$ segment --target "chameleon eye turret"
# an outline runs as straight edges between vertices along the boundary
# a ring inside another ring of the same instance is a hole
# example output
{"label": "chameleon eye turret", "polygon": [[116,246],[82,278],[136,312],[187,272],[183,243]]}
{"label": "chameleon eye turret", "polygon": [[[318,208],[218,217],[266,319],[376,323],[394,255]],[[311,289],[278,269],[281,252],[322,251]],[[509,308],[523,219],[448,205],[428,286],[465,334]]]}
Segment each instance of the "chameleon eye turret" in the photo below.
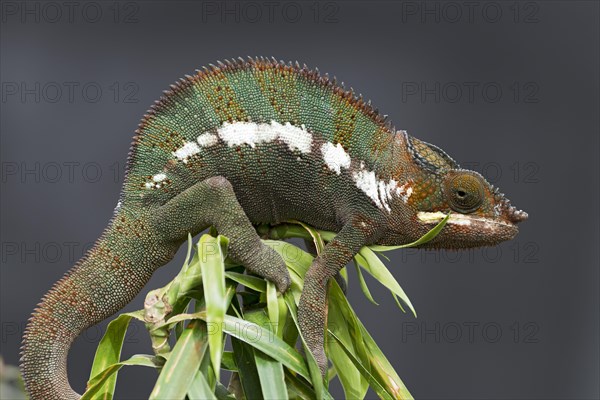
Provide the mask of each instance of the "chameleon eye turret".
{"label": "chameleon eye turret", "polygon": [[449,173],[443,183],[443,192],[450,206],[453,211],[465,214],[471,213],[478,209],[482,204],[484,199],[484,184],[479,176],[467,171],[462,171],[454,173]]}

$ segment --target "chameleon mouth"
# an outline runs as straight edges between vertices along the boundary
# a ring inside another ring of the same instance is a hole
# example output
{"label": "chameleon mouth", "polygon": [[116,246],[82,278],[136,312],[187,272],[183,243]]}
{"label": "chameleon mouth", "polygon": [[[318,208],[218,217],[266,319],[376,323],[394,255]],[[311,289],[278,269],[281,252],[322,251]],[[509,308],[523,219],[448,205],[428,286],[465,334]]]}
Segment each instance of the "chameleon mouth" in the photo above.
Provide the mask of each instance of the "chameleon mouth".
{"label": "chameleon mouth", "polygon": [[[487,218],[482,216],[451,213],[444,228],[438,236],[424,246],[434,248],[468,248],[486,246],[492,246],[504,241],[513,239],[519,231],[517,225],[510,220],[503,218]],[[439,211],[437,212],[418,212],[417,217],[419,222],[426,226],[430,229],[447,215]]]}
{"label": "chameleon mouth", "polygon": [[[486,218],[480,216],[451,213],[446,224],[462,226],[481,226],[489,228],[499,227],[516,228],[516,226],[512,223],[497,219]],[[437,224],[447,215],[439,211],[438,211],[436,212],[418,212],[417,216],[420,221],[425,224]]]}

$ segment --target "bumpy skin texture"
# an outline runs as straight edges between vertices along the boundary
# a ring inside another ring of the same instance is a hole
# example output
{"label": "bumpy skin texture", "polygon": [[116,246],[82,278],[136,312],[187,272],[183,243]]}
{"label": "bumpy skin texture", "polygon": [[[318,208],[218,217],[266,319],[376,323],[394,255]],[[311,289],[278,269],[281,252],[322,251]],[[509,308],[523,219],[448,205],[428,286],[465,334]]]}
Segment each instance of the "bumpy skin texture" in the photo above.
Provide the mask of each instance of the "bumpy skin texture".
{"label": "bumpy skin texture", "polygon": [[254,272],[274,282],[283,293],[291,281],[282,259],[260,241],[252,224],[265,223],[275,224],[295,218],[317,228],[339,232],[314,261],[307,275],[298,311],[300,327],[323,372],[327,365],[323,344],[327,282],[366,244],[403,244],[418,239],[439,221],[444,213],[453,212],[447,226],[427,247],[458,248],[492,245],[512,238],[517,232],[516,224],[528,216],[515,208],[477,173],[463,170],[441,150],[396,130],[366,102],[306,67],[260,58],[221,63],[178,81],[142,119],[130,154],[126,179],[113,219],[92,250],[48,292],[35,311],[25,332],[21,368],[31,399],[75,399],[80,396],[70,388],[66,373],[67,352],[73,340],[84,330],[119,311],[143,288],[155,269],[169,261],[190,232],[195,235],[211,225],[231,239],[229,255]]}

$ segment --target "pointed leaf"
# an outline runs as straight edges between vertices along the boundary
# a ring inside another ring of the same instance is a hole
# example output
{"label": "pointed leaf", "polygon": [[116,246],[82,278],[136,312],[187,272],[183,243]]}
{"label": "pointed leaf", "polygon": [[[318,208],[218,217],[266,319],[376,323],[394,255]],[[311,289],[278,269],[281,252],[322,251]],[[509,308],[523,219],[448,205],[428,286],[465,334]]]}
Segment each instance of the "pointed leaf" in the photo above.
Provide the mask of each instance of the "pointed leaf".
{"label": "pointed leaf", "polygon": [[299,248],[289,243],[285,242],[269,240],[262,241],[277,252],[283,259],[288,267],[294,271],[302,280],[313,261],[313,256]]}
{"label": "pointed leaf", "polygon": [[203,321],[191,321],[185,329],[164,366],[151,394],[149,399],[184,399],[195,378],[206,349],[208,337],[206,325]]}
{"label": "pointed leaf", "polygon": [[217,382],[216,385],[215,392],[215,396],[216,396],[218,400],[236,400],[235,396],[226,388],[219,382]]}
{"label": "pointed leaf", "polygon": [[275,328],[273,333],[277,333],[277,328],[279,324],[279,306],[278,301],[277,290],[275,284],[269,281],[267,284],[267,304],[268,316],[271,323],[271,326]]}
{"label": "pointed leaf", "polygon": [[368,332],[362,323],[358,320],[365,345],[370,355],[370,369],[371,375],[375,376],[380,383],[388,388],[387,391],[393,394],[393,397],[397,399],[414,399],[394,369]]}
{"label": "pointed leaf", "polygon": [[348,282],[348,274],[347,269],[348,268],[344,267],[339,271],[340,276],[342,276],[342,277],[346,283],[347,286]]}
{"label": "pointed leaf", "polygon": [[210,387],[204,376],[201,371],[197,371],[194,379],[191,385],[189,386],[187,396],[189,400],[216,400],[216,397]]}
{"label": "pointed leaf", "polygon": [[[288,395],[285,383],[284,373],[282,363],[275,360],[259,350],[254,350],[254,355],[257,372],[260,380],[263,398],[273,400],[287,400]],[[249,321],[270,330],[274,333],[272,327],[276,327],[269,318],[265,314],[263,310],[259,310],[244,314],[247,321]]]}
{"label": "pointed leaf", "polygon": [[[329,311],[328,323],[327,328],[339,337],[343,346],[364,364],[369,364],[368,353],[364,344],[357,317],[348,302],[336,281],[330,280],[328,293]],[[338,374],[344,390],[346,398],[358,399],[364,397],[368,388],[368,382],[341,348],[339,343],[333,340],[327,340],[326,343],[329,358],[332,360]]]}
{"label": "pointed leaf", "polygon": [[256,365],[256,361],[254,355],[255,349],[248,344],[232,336],[231,340],[234,356],[236,363],[239,382],[245,398],[249,400],[254,399],[261,399],[262,397],[261,384]]}
{"label": "pointed leaf", "polygon": [[317,255],[321,254],[323,251],[325,246],[324,241],[321,235],[318,230],[315,229],[300,221],[291,221],[303,227],[310,235],[312,239],[316,249],[317,253]]}
{"label": "pointed leaf", "polygon": [[430,241],[437,236],[446,224],[451,214],[447,214],[437,225],[416,241],[411,243],[395,246],[390,246],[372,245],[368,246],[371,250],[375,251],[382,252],[405,248],[415,247],[426,243]]}
{"label": "pointed leaf", "polygon": [[266,282],[264,279],[257,277],[240,273],[230,271],[226,271],[225,274],[226,278],[228,278],[246,287],[262,293],[266,292]]}
{"label": "pointed leaf", "polygon": [[395,294],[399,296],[408,306],[416,318],[416,312],[408,297],[400,286],[399,284],[383,263],[371,249],[367,247],[363,247],[355,257],[355,259],[359,264],[362,267],[371,275]]}
{"label": "pointed leaf", "polygon": [[209,235],[205,234],[201,238],[198,244],[198,252],[200,255],[200,262],[207,314],[208,337],[210,356],[217,380],[219,380],[219,376],[223,338],[222,327],[223,320],[227,307],[225,300],[225,293],[226,289],[225,280],[224,259],[228,243],[228,239],[223,236],[219,236],[215,238]]}
{"label": "pointed leaf", "polygon": [[[132,318],[130,315],[121,315],[110,322],[97,348],[90,375],[90,379],[94,377],[111,365],[118,363],[120,359],[122,347],[129,324]],[[105,385],[96,394],[96,399],[113,399],[117,377],[116,371],[106,381]]]}
{"label": "pointed leaf", "polygon": [[309,368],[310,380],[315,390],[317,400],[320,400],[328,397],[329,393],[323,384],[323,377],[316,361],[303,336],[298,324],[297,315],[297,307],[294,299],[292,295],[287,292],[284,296],[289,309],[289,313],[297,327],[304,349],[305,354]]}
{"label": "pointed leaf", "polygon": [[[154,362],[154,356],[146,355],[133,355],[130,359],[113,364],[109,366],[104,370],[100,372],[88,381],[86,392],[82,395],[81,400],[90,400],[98,398],[96,394],[101,391],[105,393],[105,383],[110,380],[112,376],[120,370],[124,366],[143,366],[156,368],[158,367]],[[112,395],[101,395],[108,399],[113,399]]]}
{"label": "pointed leaf", "polygon": [[222,355],[221,364],[221,368],[226,370],[233,371],[237,371],[233,354],[233,352],[229,351],[224,351]]}
{"label": "pointed leaf", "polygon": [[371,294],[363,275],[360,267],[357,261],[355,259],[353,263],[355,266],[360,286],[363,293],[372,304],[378,305],[378,304],[374,299]]}
{"label": "pointed leaf", "polygon": [[285,377],[288,390],[288,396],[293,399],[310,400],[315,400],[316,396],[314,390],[306,381],[295,375],[286,370],[285,373]]}
{"label": "pointed leaf", "polygon": [[[299,374],[309,380],[309,373],[302,357],[298,351],[286,343],[271,332],[255,324],[233,316],[225,315],[223,323],[223,330],[228,334],[240,340],[261,351],[282,363],[291,370]],[[171,319],[174,321],[178,321],[182,319],[197,319],[206,320],[207,316],[206,311],[203,311],[192,314],[182,314]]]}
{"label": "pointed leaf", "polygon": [[378,381],[369,371],[343,344],[337,336],[330,331],[327,333],[339,344],[341,349],[345,352],[349,359],[352,360],[356,368],[360,371],[363,376],[367,378],[371,387],[378,395],[381,399],[385,399],[394,400],[394,396],[390,393],[389,393],[385,387],[381,385]]}

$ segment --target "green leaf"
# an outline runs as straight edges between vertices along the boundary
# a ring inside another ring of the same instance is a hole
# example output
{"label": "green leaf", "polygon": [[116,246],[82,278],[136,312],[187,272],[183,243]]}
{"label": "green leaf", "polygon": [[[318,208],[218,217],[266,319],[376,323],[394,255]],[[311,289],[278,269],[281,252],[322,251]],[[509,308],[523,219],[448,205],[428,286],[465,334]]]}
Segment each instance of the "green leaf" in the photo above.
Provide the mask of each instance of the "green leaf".
{"label": "green leaf", "polygon": [[226,370],[233,371],[237,371],[233,354],[233,352],[229,351],[224,351],[222,355],[221,364],[221,368]]}
{"label": "green leaf", "polygon": [[289,243],[285,242],[269,240],[264,240],[263,242],[277,252],[285,262],[289,269],[290,269],[299,277],[303,280],[305,275],[313,261],[313,256],[299,248]]}
{"label": "green leaf", "polygon": [[254,349],[246,343],[233,337],[231,339],[233,351],[237,368],[239,381],[245,398],[249,400],[262,398],[262,393],[260,381],[256,365],[256,361],[254,355]]}
{"label": "green leaf", "polygon": [[213,392],[201,371],[197,371],[194,379],[188,389],[187,396],[189,400],[216,400],[216,397]]}
{"label": "green leaf", "polygon": [[314,388],[310,384],[309,382],[298,376],[293,374],[288,370],[286,370],[285,373],[288,390],[288,397],[293,399],[312,400],[316,400],[316,396]]}
{"label": "green leaf", "polygon": [[188,268],[191,254],[193,246],[193,239],[192,235],[188,232],[187,248],[186,255],[183,265],[182,270],[184,271]]}
{"label": "green leaf", "polygon": [[260,350],[280,362],[293,371],[308,379],[309,373],[302,357],[296,350],[272,333],[255,324],[230,316],[225,316],[224,330],[229,334],[247,343],[253,347]]}
{"label": "green leaf", "polygon": [[323,251],[325,246],[324,241],[321,235],[318,230],[315,229],[300,221],[291,221],[303,227],[310,235],[313,240],[317,253],[317,255],[321,254]]}
{"label": "green leaf", "polygon": [[[296,223],[298,222],[294,222],[288,223],[281,224],[271,228],[269,231],[269,237],[275,240],[290,238],[296,238],[311,239],[311,235],[301,226]],[[332,240],[336,233],[321,230],[317,230],[323,239],[323,240],[328,241]]]}
{"label": "green leaf", "polygon": [[[200,364],[199,371],[203,376],[210,389],[214,392],[215,387],[217,382],[215,374],[211,364],[211,358],[206,351]],[[203,306],[197,306],[196,309],[199,309],[203,307]]]}
{"label": "green leaf", "polygon": [[[191,300],[192,299],[188,297],[184,297],[174,308],[174,310],[170,314],[175,315],[188,312],[188,310]],[[185,329],[185,325],[182,321],[175,326],[175,330],[176,340],[178,340]]]}
{"label": "green leaf", "polygon": [[395,294],[406,303],[416,318],[416,312],[408,297],[400,286],[399,284],[383,263],[371,249],[364,246],[355,257],[355,259],[361,267],[362,267],[371,275]]}
{"label": "green leaf", "polygon": [[[294,297],[287,293],[284,296],[287,306],[288,304],[289,313],[297,327],[304,349],[305,354],[309,368],[310,380],[315,390],[317,400],[320,400],[328,397],[328,392],[323,384],[323,377],[316,361],[303,336],[298,324],[296,303],[295,303]],[[304,377],[308,379],[305,375]]]}
{"label": "green leaf", "polygon": [[276,333],[278,337],[283,339],[285,326],[288,319],[288,309],[284,299],[282,295],[277,297],[278,309],[279,316],[278,317],[278,323],[276,326]]}
{"label": "green leaf", "polygon": [[226,388],[219,382],[216,382],[215,394],[218,400],[239,400],[241,399],[236,399],[234,395]]}
{"label": "green leaf", "polygon": [[[292,279],[290,290],[282,297],[277,294],[274,285],[258,277],[241,273],[244,269],[225,259],[227,238],[203,236],[197,246],[197,250],[190,259],[192,242],[189,237],[187,257],[181,272],[165,287],[151,292],[157,298],[151,311],[158,317],[146,326],[152,333],[153,344],[167,343],[174,327],[178,336],[172,352],[165,344],[162,357],[136,356],[119,363],[124,335],[131,317],[144,321],[145,311],[125,314],[111,323],[98,348],[84,400],[93,398],[112,399],[117,372],[125,365],[144,365],[162,370],[150,399],[195,399],[199,398],[233,400],[232,394],[216,379],[220,369],[232,370],[238,378],[235,392],[239,399],[269,398],[332,399],[314,358],[299,331],[296,313],[305,275],[314,260],[311,255],[288,243],[271,240],[263,242],[280,254],[286,263]],[[333,279],[329,284],[326,351],[333,364],[327,375],[331,379],[339,377],[347,398],[363,398],[370,384],[381,398],[412,399],[411,395],[355,314],[337,283]],[[375,304],[362,273],[363,268],[388,288],[400,306],[401,299],[414,311],[406,295],[374,251],[386,251],[394,248],[390,246],[374,246],[361,249],[355,260],[360,286],[366,297]],[[265,228],[274,237],[301,237],[315,240],[319,252],[336,234],[331,232],[320,231],[305,225],[287,224],[283,227]],[[419,245],[434,237],[443,227],[447,217],[416,242],[396,248]],[[223,333],[230,335],[234,351],[223,352]],[[196,299],[195,313],[186,313],[190,298]],[[304,348],[304,358],[295,348],[299,336]],[[255,297],[243,296],[244,292],[235,292],[239,284],[248,287],[247,294]],[[213,335],[209,334],[209,324],[220,320]],[[239,306],[235,293],[242,295],[245,308]],[[228,315],[235,313],[239,318]]]}
{"label": "green leaf", "polygon": [[370,385],[378,395],[381,399],[385,399],[394,400],[395,397],[383,386],[378,381],[360,361],[345,347],[341,341],[335,334],[328,330],[329,337],[330,336],[340,344],[341,349],[345,352],[349,359],[353,362],[355,366],[361,373],[364,377],[368,379]]}
{"label": "green leaf", "polygon": [[328,309],[329,311],[327,328],[340,338],[340,343],[333,340],[327,340],[326,345],[329,357],[333,363],[343,386],[346,398],[358,399],[364,397],[368,388],[368,382],[361,374],[350,358],[346,354],[346,350],[364,363],[369,364],[368,354],[363,339],[357,317],[340,288],[336,281],[330,279],[328,294]]}
{"label": "green leaf", "polygon": [[283,368],[282,363],[276,361],[270,357],[255,349],[254,354],[257,369],[261,382],[262,393],[264,399],[283,400],[288,398],[287,391],[285,384]]}
{"label": "green leaf", "polygon": [[377,305],[379,304],[375,301],[370,292],[367,285],[358,262],[355,259],[353,263],[355,266],[360,286],[363,293],[371,303]]}
{"label": "green leaf", "polygon": [[[113,364],[119,363],[120,359],[123,342],[132,316],[128,315],[121,315],[110,322],[105,333],[102,338],[97,348],[90,375],[90,380]],[[95,398],[100,399],[113,399],[116,385],[117,373],[115,372],[106,381],[103,387],[96,392]]]}
{"label": "green leaf", "polygon": [[226,289],[225,282],[224,257],[228,243],[228,239],[223,236],[219,236],[215,238],[209,235],[205,234],[201,238],[198,244],[198,252],[200,255],[200,262],[206,306],[207,317],[206,321],[208,328],[208,337],[210,356],[217,380],[219,380],[219,375],[223,342],[222,323],[227,307],[225,300],[225,293]]}
{"label": "green leaf", "polygon": [[[255,324],[233,316],[225,315],[223,322],[223,330],[228,334],[242,341],[272,357],[293,371],[309,380],[309,373],[302,357],[299,352],[279,338],[273,333]],[[193,314],[182,314],[169,320],[169,323],[178,321],[184,319],[196,319],[207,320],[207,315],[205,311],[201,311]]]}
{"label": "green leaf", "polygon": [[373,376],[377,377],[377,381],[383,386],[388,388],[387,391],[392,394],[394,399],[414,399],[394,369],[368,332],[362,323],[358,321],[363,339],[369,355],[370,361],[370,371]]}
{"label": "green leaf", "polygon": [[292,399],[315,400],[316,396],[313,388],[306,381],[299,377],[293,374],[286,370],[285,375],[286,383],[288,391],[288,397]]}
{"label": "green leaf", "polygon": [[249,275],[234,272],[230,271],[226,271],[225,274],[226,278],[228,278],[246,287],[262,293],[266,292],[266,282],[264,279]]}
{"label": "green leaf", "polygon": [[185,329],[164,366],[151,394],[149,399],[184,399],[190,387],[194,381],[196,374],[206,350],[207,339],[208,337],[206,325],[203,321],[191,321]]}
{"label": "green leaf", "polygon": [[[264,399],[279,400],[287,400],[288,395],[285,383],[284,373],[282,363],[275,360],[259,350],[255,350],[254,355],[257,372],[261,383],[262,395]],[[245,314],[245,319],[258,325],[270,330],[274,333],[272,328],[278,325],[272,325],[272,320],[265,315],[264,310],[257,310]]]}
{"label": "green leaf", "polygon": [[146,355],[133,355],[130,359],[113,364],[112,364],[89,380],[87,386],[86,392],[82,395],[81,400],[90,400],[100,398],[112,399],[112,395],[107,396],[103,394],[99,395],[104,397],[96,397],[96,394],[101,391],[105,394],[104,386],[107,381],[124,366],[141,366],[157,368],[158,367],[154,362],[154,356]]}
{"label": "green leaf", "polygon": [[[394,292],[390,291],[390,292],[392,296],[395,301],[396,305],[402,310],[402,312],[406,313],[406,312],[399,298]],[[415,316],[416,318],[416,315]]]}
{"label": "green leaf", "polygon": [[372,245],[368,246],[371,250],[380,252],[384,252],[398,249],[414,247],[424,244],[430,241],[437,236],[446,224],[450,216],[450,212],[433,228],[420,238],[417,241],[407,244],[395,246],[390,246]]}
{"label": "green leaf", "polygon": [[267,304],[268,316],[272,327],[274,327],[273,332],[277,334],[277,328],[279,325],[279,306],[278,301],[277,290],[275,284],[269,281],[267,283]]}
{"label": "green leaf", "polygon": [[348,282],[348,274],[347,269],[348,268],[344,267],[339,271],[340,276],[342,276],[342,277],[346,283],[347,286]]}
{"label": "green leaf", "polygon": [[[292,317],[288,311],[286,317],[285,323],[283,328],[282,337],[285,342],[292,347],[295,347],[298,340],[299,334],[297,327]],[[287,312],[287,305],[285,301],[285,297],[283,297],[284,304]]]}

